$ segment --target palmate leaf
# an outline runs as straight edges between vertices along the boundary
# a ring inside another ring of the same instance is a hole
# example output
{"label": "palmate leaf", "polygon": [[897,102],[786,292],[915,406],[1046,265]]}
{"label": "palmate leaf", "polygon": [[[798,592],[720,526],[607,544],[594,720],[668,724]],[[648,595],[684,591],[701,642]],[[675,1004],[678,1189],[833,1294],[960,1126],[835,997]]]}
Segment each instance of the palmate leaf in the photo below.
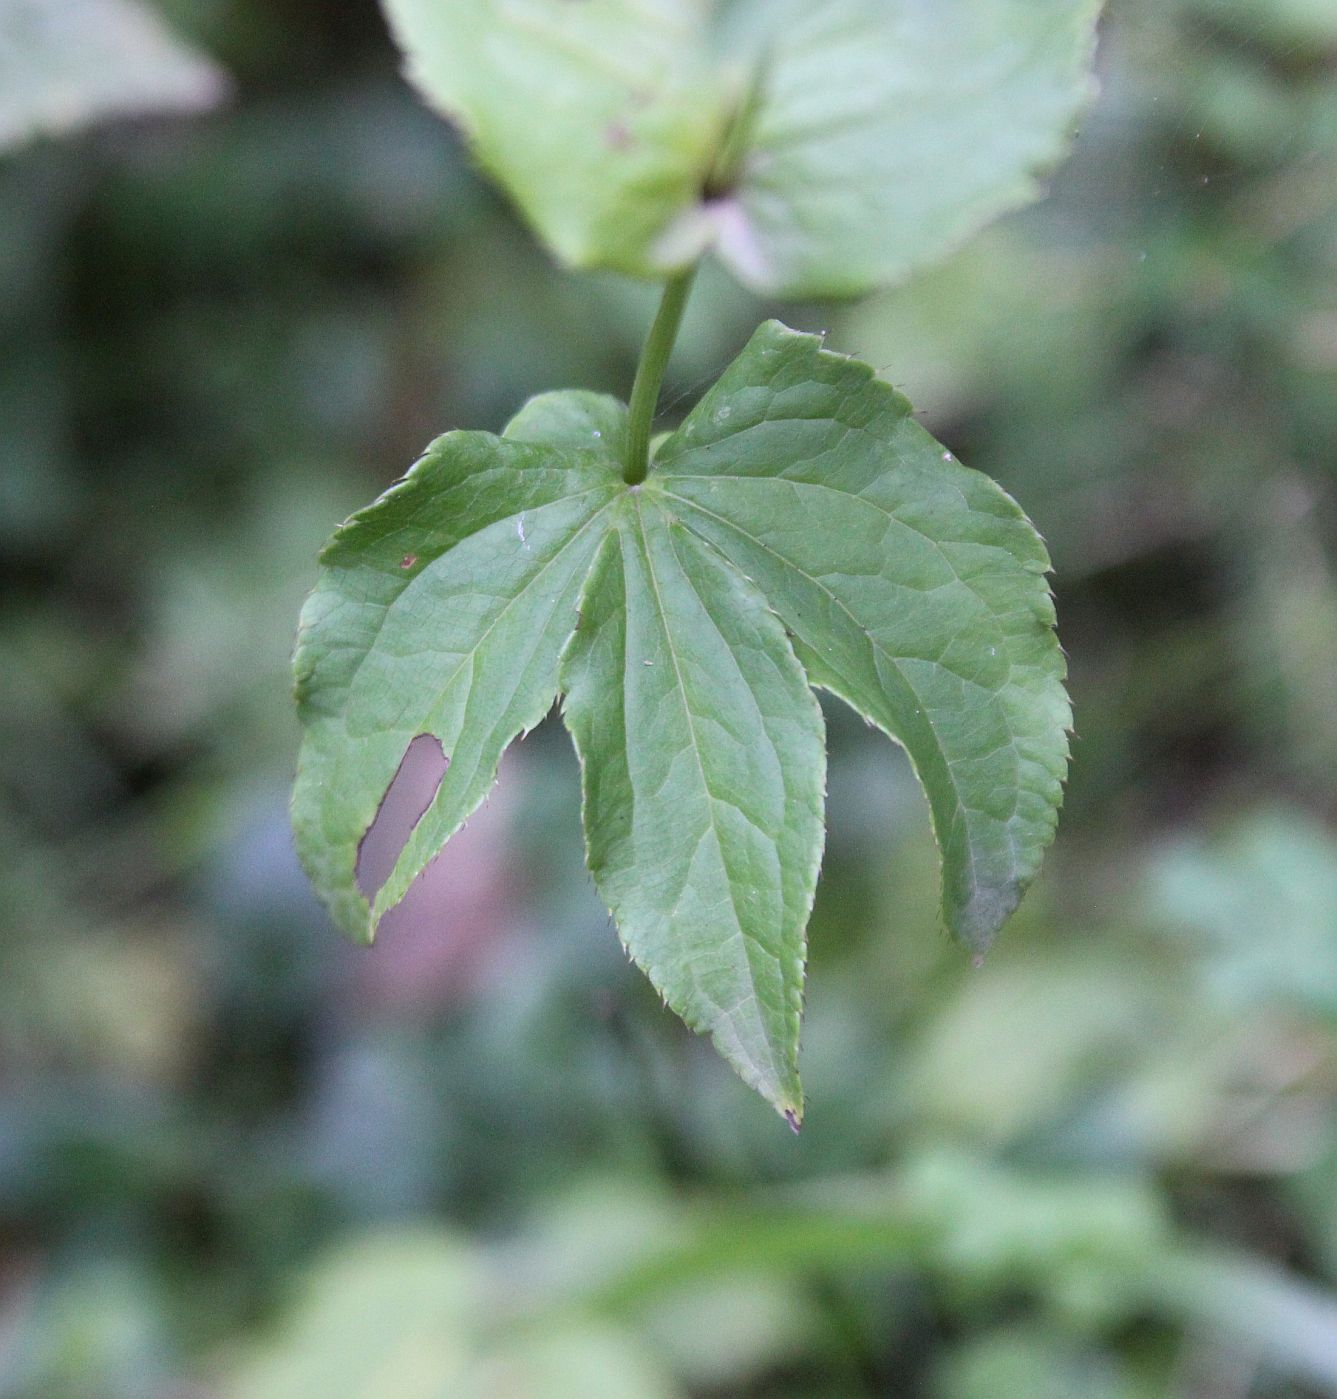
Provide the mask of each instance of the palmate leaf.
{"label": "palmate leaf", "polygon": [[[637,487],[622,481],[626,408],[591,393],[548,394],[529,403],[502,436],[454,432],[436,442],[405,480],[335,533],[303,618],[296,661],[298,706],[306,730],[293,805],[298,850],[318,889],[347,930],[364,939],[487,793],[506,744],[541,718],[558,694],[582,763],[587,862],[630,953],[681,1018],[709,1035],[738,1073],[796,1124],[803,1110],[797,1068],[806,932],[822,844],[823,726],[809,686],[828,688],[905,746],[925,786],[943,855],[945,921],[974,948],[983,949],[1015,906],[1052,836],[1066,764],[1069,716],[1042,544],[1020,510],[992,481],[959,465],[913,421],[908,404],[861,363],[824,351],[817,339],[768,323],[658,453],[649,477]],[[450,761],[439,789],[374,900],[357,886],[358,849],[411,740],[433,733]]]}
{"label": "palmate leaf", "polygon": [[382,0],[413,79],[431,103],[461,124],[481,162],[514,198],[540,236],[566,263],[660,278],[713,247],[741,280],[765,294],[857,294],[937,258],[990,219],[1033,198],[1037,174],[1055,163],[1090,92],[1097,0],[686,0]]}

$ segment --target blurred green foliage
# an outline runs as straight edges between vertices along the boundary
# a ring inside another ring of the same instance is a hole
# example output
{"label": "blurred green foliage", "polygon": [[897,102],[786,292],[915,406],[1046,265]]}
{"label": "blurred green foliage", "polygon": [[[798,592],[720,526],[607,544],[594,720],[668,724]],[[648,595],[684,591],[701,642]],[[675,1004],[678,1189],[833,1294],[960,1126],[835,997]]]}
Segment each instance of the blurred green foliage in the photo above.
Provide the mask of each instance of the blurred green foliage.
{"label": "blurred green foliage", "polygon": [[[919,284],[857,306],[784,308],[905,387],[936,433],[1022,498],[1051,544],[1079,719],[1069,811],[1047,875],[982,971],[939,935],[926,811],[897,755],[833,706],[829,854],[815,920],[804,1062],[810,1115],[797,1139],[663,1012],[629,967],[581,869],[574,760],[551,724],[527,740],[408,921],[369,953],[343,944],[321,917],[292,860],[284,808],[296,738],[287,685],[292,622],[331,524],[391,480],[444,427],[497,427],[529,392],[573,383],[624,392],[654,292],[627,282],[555,275],[402,82],[373,5],[182,0],[164,12],[233,76],[233,106],[207,118],[118,126],[9,154],[0,165],[0,835],[0,1394],[6,1399],[286,1399],[437,1395],[930,1396],[1301,1396],[1337,1392],[1337,586],[1333,573],[1337,395],[1337,21],[1315,0],[1114,0],[1104,29],[1103,94],[1047,204],[999,226]],[[768,310],[714,276],[699,288],[669,394],[683,406]]]}

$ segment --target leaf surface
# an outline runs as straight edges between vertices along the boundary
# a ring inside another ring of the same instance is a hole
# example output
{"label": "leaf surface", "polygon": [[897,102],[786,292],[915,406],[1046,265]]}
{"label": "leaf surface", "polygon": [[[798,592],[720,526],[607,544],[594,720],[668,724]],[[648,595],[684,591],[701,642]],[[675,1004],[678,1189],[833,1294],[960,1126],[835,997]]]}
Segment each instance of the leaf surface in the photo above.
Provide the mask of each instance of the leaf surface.
{"label": "leaf surface", "polygon": [[751,578],[787,626],[812,683],[832,691],[906,747],[927,794],[944,863],[944,914],[949,927],[977,950],[987,947],[1036,871],[1054,830],[1066,768],[1070,719],[1043,544],[1017,505],[991,480],[958,464],[913,420],[909,404],[862,363],[824,351],[818,339],[768,322],[659,452],[649,483],[688,526]]}
{"label": "leaf surface", "polygon": [[945,255],[995,216],[1030,202],[1039,193],[1035,176],[1056,163],[1067,144],[1073,119],[1092,94],[1091,64],[1098,4],[1091,0],[844,0],[829,5],[796,0],[754,0],[769,18],[758,59],[765,77],[753,135],[734,193],[704,211],[714,222],[719,253],[742,279],[759,291],[790,295],[851,295],[904,279],[912,270]]}
{"label": "leaf surface", "polygon": [[596,454],[604,459],[608,469],[620,477],[622,456],[626,442],[627,406],[611,396],[582,390],[566,390],[541,394],[531,398],[505,428],[504,435],[509,440],[527,442],[538,446],[567,448]]}
{"label": "leaf surface", "polygon": [[482,163],[512,195],[539,234],[566,263],[658,278],[714,248],[739,278],[761,293],[793,296],[854,294],[893,281],[945,253],[992,218],[1035,197],[1037,175],[1060,157],[1075,116],[1090,96],[1097,0],[658,0],[383,0],[412,77],[431,103],[461,123]]}
{"label": "leaf surface", "polygon": [[724,118],[723,105],[700,43],[712,0],[383,0],[394,33],[408,58],[408,74],[432,104],[461,124],[479,158],[561,259],[576,266],[605,266],[644,275],[654,268],[650,248],[671,216],[694,201],[708,172]]}
{"label": "leaf surface", "polygon": [[707,1033],[742,1078],[797,1123],[803,1112],[797,1065],[807,918],[811,908],[823,839],[824,733],[819,709],[779,622],[750,583],[679,524],[647,491],[630,493],[581,603],[582,620],[563,665],[564,715],[582,761],[588,864],[629,951],[673,1009],[693,1028]]}
{"label": "leaf surface", "polygon": [[[295,665],[299,711],[306,729],[292,808],[298,852],[340,925],[369,941],[377,919],[404,896],[413,880],[489,791],[502,753],[513,737],[537,724],[555,701],[559,653],[574,627],[579,592],[599,544],[602,519],[621,485],[601,455],[460,432],[439,439],[402,482],[340,529],[322,554],[323,573],[303,612]],[[418,822],[371,908],[356,880],[358,850],[413,737],[429,733],[439,740],[450,763],[431,804]]]}

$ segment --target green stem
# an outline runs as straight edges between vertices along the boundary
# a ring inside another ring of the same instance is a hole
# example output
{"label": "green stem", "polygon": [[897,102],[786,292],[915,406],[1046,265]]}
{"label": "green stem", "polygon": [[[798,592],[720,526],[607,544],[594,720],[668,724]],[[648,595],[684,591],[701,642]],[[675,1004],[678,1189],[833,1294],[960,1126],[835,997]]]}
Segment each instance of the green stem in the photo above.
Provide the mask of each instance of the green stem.
{"label": "green stem", "polygon": [[624,479],[630,485],[638,485],[646,479],[649,467],[649,446],[653,422],[665,371],[675,343],[696,271],[695,265],[667,281],[657,315],[644,344],[630,400]]}

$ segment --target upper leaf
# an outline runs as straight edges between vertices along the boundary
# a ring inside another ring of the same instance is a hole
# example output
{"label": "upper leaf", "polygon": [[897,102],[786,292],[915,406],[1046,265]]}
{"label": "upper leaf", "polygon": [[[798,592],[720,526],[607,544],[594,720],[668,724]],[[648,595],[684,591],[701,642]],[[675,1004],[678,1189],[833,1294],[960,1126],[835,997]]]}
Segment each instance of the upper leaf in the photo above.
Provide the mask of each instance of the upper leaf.
{"label": "upper leaf", "polygon": [[0,150],[39,134],[59,134],[95,120],[164,110],[187,111],[208,107],[221,98],[227,85],[221,70],[169,31],[150,9],[132,0],[0,0]]}
{"label": "upper leaf", "polygon": [[1075,114],[1090,94],[1096,0],[680,0],[383,0],[413,77],[432,103],[461,122],[482,162],[510,192],[538,232],[565,262],[660,277],[713,248],[741,279],[764,294],[856,294],[942,255],[991,218],[1035,196],[1035,174],[1059,158]]}
{"label": "upper leaf", "polygon": [[606,266],[641,275],[654,269],[649,249],[672,215],[694,202],[708,172],[724,119],[723,103],[701,43],[711,0],[412,0],[382,0],[394,33],[409,57],[408,73],[432,104],[464,126],[479,157],[561,259],[576,266]]}
{"label": "upper leaf", "polygon": [[1066,770],[1070,719],[1043,544],[1019,508],[991,479],[962,467],[914,421],[908,403],[863,364],[822,350],[819,340],[772,322],[765,325],[678,430],[660,448],[647,487],[752,580],[783,620],[812,682],[839,695],[905,746],[928,795],[944,865],[944,911],[949,927],[977,949],[985,949],[1021,897],[1053,835]]}
{"label": "upper leaf", "polygon": [[854,294],[905,278],[914,268],[943,256],[990,220],[1037,197],[1036,173],[1055,164],[1067,143],[1075,114],[1090,96],[1097,0],[852,0],[823,5],[804,0],[752,0],[768,15],[762,96],[752,140],[732,195],[703,211],[713,224],[721,255],[744,281],[760,291],[789,295]]}
{"label": "upper leaf", "polygon": [[582,760],[588,865],[632,955],[675,1011],[695,1029],[708,1033],[742,1078],[797,1123],[803,1113],[797,1061],[807,923],[823,844],[824,734],[820,712],[778,619],[746,579],[683,528],[649,491],[630,491],[581,603],[582,619],[563,665],[564,715]]}
{"label": "upper leaf", "polygon": [[[577,598],[601,538],[599,523],[620,487],[602,452],[546,447],[461,431],[439,439],[400,484],[341,528],[322,554],[322,575],[303,612],[295,665],[299,709],[305,728],[292,810],[298,853],[336,918],[353,935],[369,940],[379,917],[403,897],[413,880],[486,795],[506,745],[542,718],[556,698],[558,656],[575,625]],[[356,880],[359,847],[413,738],[434,734],[449,762],[438,790],[371,907]]]}

